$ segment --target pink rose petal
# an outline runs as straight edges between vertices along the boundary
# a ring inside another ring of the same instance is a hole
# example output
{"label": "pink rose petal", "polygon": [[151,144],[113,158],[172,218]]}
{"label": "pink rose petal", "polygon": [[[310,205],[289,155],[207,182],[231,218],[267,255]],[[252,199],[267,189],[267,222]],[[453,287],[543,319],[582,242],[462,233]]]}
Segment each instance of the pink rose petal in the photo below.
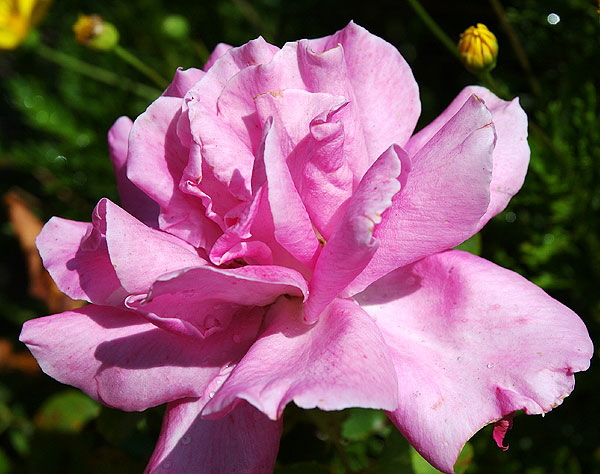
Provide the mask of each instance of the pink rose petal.
{"label": "pink rose petal", "polygon": [[336,299],[323,313],[316,325],[308,326],[303,321],[301,300],[284,298],[279,299],[267,314],[266,328],[205,408],[203,415],[221,415],[242,399],[248,401],[273,420],[280,417],[286,404],[291,401],[303,408],[318,407],[325,410],[335,410],[356,406],[392,410],[397,407],[396,392],[396,378],[387,349],[372,319],[351,300]]}
{"label": "pink rose petal", "polygon": [[[172,474],[187,474],[194,472],[242,474],[249,473],[266,473],[273,471],[283,424],[281,420],[273,421],[246,403],[242,403],[226,416],[217,420],[202,420],[200,414],[203,404],[199,400],[183,400],[169,404],[167,408],[159,441],[144,474],[168,472]],[[210,449],[198,449],[210,445]]]}
{"label": "pink rose petal", "polygon": [[[575,314],[522,277],[473,255],[457,251],[450,251],[426,258],[410,266],[399,269],[378,281],[356,297],[365,311],[374,317],[392,354],[399,381],[399,408],[390,412],[390,417],[414,447],[441,472],[451,473],[458,454],[467,440],[484,425],[500,420],[520,409],[529,414],[542,414],[557,406],[574,388],[574,373],[588,368],[593,349],[585,327]],[[497,442],[503,438],[497,428],[494,434]]]}
{"label": "pink rose petal", "polygon": [[226,366],[237,363],[255,337],[261,321],[261,313],[254,313],[238,319],[226,329],[202,341],[176,336],[160,329],[132,312],[104,306],[91,305],[83,308],[26,322],[19,340],[26,344],[37,359],[44,372],[63,383],[78,387],[92,397],[110,406],[125,410],[142,410],[167,402],[187,397],[200,397],[207,401],[210,395],[205,389],[214,381],[222,383],[220,375]]}

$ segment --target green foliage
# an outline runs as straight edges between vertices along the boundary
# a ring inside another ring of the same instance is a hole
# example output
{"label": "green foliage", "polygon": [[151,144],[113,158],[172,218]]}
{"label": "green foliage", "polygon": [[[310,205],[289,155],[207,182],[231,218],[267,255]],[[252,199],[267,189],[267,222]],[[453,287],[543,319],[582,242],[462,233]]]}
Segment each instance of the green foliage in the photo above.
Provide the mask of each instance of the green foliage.
{"label": "green foliage", "polygon": [[[600,115],[598,53],[599,19],[594,2],[583,0],[505,0],[506,15],[530,63],[531,75],[525,73],[500,21],[489,3],[463,0],[455,2],[422,2],[432,16],[452,38],[471,24],[483,21],[496,35],[501,46],[494,78],[503,94],[518,95],[530,119],[531,166],[522,191],[479,234],[458,247],[523,274],[581,315],[595,340],[600,333],[600,184]],[[35,197],[34,209],[44,221],[53,215],[87,221],[98,198],[118,199],[106,142],[106,132],[120,115],[136,118],[159,93],[144,75],[111,53],[88,50],[76,43],[70,30],[82,6],[76,1],[55,1],[39,31],[15,52],[0,52],[0,193],[18,186]],[[421,127],[438,114],[462,88],[476,80],[438,43],[405,2],[307,0],[303,2],[230,0],[191,3],[180,0],[135,0],[117,3],[88,0],[83,13],[99,13],[119,29],[121,45],[165,77],[172,77],[176,67],[201,66],[216,43],[240,44],[259,35],[282,46],[284,41],[330,34],[352,19],[396,45],[409,61],[419,83],[423,108]],[[44,377],[11,372],[0,378],[0,473],[142,473],[160,429],[162,408],[140,413],[125,413],[101,407],[81,394]],[[461,474],[600,474],[600,425],[594,417],[600,376],[595,368],[577,377],[577,388],[563,407],[543,418],[518,416],[508,438],[511,448],[506,454],[495,447],[488,426],[467,443],[455,468]],[[302,411],[291,405],[285,412],[285,429],[276,470],[278,474],[312,473],[421,474],[437,472],[418,455],[381,412],[356,408],[339,412]],[[0,335],[16,344],[22,321],[46,313],[42,304],[28,297],[25,262],[11,228],[3,221],[0,232],[3,257],[0,263]],[[110,74],[88,74],[60,62],[54,50]],[[559,14],[562,21],[552,26],[545,20],[550,11]]]}

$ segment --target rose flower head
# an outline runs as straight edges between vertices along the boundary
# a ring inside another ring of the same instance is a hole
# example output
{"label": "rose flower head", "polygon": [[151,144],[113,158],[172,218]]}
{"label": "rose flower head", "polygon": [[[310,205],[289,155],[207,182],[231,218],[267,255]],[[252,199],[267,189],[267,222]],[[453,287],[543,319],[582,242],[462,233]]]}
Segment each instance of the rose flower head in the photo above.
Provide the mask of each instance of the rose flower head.
{"label": "rose flower head", "polygon": [[259,38],[237,48],[219,44],[203,69],[178,70],[169,88],[134,121],[122,116],[109,131],[109,143],[122,205],[103,198],[92,212],[91,223],[51,218],[36,241],[47,269],[67,296],[92,303],[79,309],[26,322],[21,336],[48,375],[82,390],[106,405],[124,410],[141,410],[167,403],[161,434],[146,472],[271,472],[275,463],[286,404],[329,410],[361,407],[385,410],[403,435],[434,467],[449,474],[464,443],[483,426],[495,422],[494,438],[500,447],[515,411],[541,415],[560,404],[574,387],[574,373],[588,368],[593,348],[585,326],[577,315],[519,275],[476,256],[452,248],[471,237],[504,208],[523,183],[529,158],[526,116],[516,99],[507,103],[482,87],[466,87],[434,122],[413,135],[420,112],[418,88],[409,66],[394,47],[354,23],[325,38],[290,42],[279,48]]}

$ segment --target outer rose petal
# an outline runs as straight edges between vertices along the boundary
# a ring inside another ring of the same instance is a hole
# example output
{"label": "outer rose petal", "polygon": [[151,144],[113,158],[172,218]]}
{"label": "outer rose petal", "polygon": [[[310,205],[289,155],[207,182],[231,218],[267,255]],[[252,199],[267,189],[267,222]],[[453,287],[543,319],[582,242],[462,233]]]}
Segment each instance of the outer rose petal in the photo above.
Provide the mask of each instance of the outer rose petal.
{"label": "outer rose petal", "polygon": [[409,155],[413,155],[449,120],[455,115],[464,103],[474,94],[483,101],[492,114],[492,118],[497,136],[493,154],[493,163],[492,180],[490,184],[491,199],[487,212],[481,219],[479,228],[483,227],[492,217],[502,211],[506,206],[511,198],[522,186],[528,166],[530,151],[527,141],[527,116],[519,104],[518,97],[509,102],[500,99],[484,87],[471,86],[464,88],[442,114],[426,127],[410,139],[407,148]]}
{"label": "outer rose petal", "polygon": [[318,407],[325,410],[336,410],[354,406],[392,410],[397,408],[397,379],[388,352],[374,321],[351,300],[335,299],[323,313],[315,325],[309,326],[304,323],[301,314],[301,300],[282,297],[272,306],[266,317],[266,328],[206,407],[203,414],[212,416],[227,411],[243,398],[273,420],[280,417],[287,403],[293,400],[299,407],[306,408]]}
{"label": "outer rose petal", "polygon": [[573,312],[520,276],[473,255],[458,251],[449,251],[425,259],[389,274],[355,297],[366,312],[374,316],[392,353],[399,381],[399,408],[389,415],[410,442],[430,463],[443,472],[452,473],[454,463],[465,442],[484,425],[499,420],[517,410],[524,410],[528,414],[543,414],[558,405],[574,388],[574,372],[588,369],[592,345],[583,322]]}
{"label": "outer rose petal", "polygon": [[420,114],[420,104],[417,84],[410,68],[395,47],[351,21],[345,28],[330,36],[310,41],[310,46],[315,52],[320,53],[336,47],[338,43],[342,45],[349,76],[358,104],[366,145],[373,160],[393,144],[405,145],[412,133]]}
{"label": "outer rose petal", "polygon": [[183,400],[168,404],[159,440],[149,464],[143,473],[167,472],[171,474],[205,474],[220,473],[243,474],[251,473],[266,474],[273,472],[283,425],[282,420],[272,421],[247,403],[240,403],[235,410],[218,420],[204,420],[199,416],[204,404],[195,400]]}
{"label": "outer rose petal", "polygon": [[489,205],[489,190],[492,167],[492,154],[495,136],[490,113],[481,101],[473,96],[463,106],[427,143],[411,160],[411,171],[403,188],[394,198],[391,208],[386,212],[381,223],[375,230],[374,235],[381,243],[372,259],[365,269],[348,288],[349,295],[360,291],[374,281],[393,270],[422,258],[458,245],[478,231],[480,220]]}
{"label": "outer rose petal", "polygon": [[183,68],[179,67],[176,71],[173,80],[163,94],[163,96],[176,97],[183,98],[192,86],[204,76],[205,72],[195,68],[191,68],[184,70]]}
{"label": "outer rose petal", "polygon": [[152,227],[158,227],[158,220],[159,209],[158,205],[131,182],[127,176],[127,159],[129,134],[133,123],[128,117],[120,117],[110,129],[108,135],[109,150],[112,163],[116,178],[121,205],[125,209],[140,220]]}
{"label": "outer rose petal", "polygon": [[224,368],[239,360],[255,337],[262,319],[259,313],[250,314],[231,324],[229,328],[203,341],[176,336],[159,329],[136,314],[110,307],[91,305],[79,309],[25,322],[20,338],[27,345],[45,373],[59,381],[79,388],[93,398],[113,407],[125,410],[141,410],[185,397],[200,397],[204,402],[208,400],[211,384],[223,382],[220,375]]}
{"label": "outer rose petal", "polygon": [[233,48],[231,45],[224,43],[218,43],[212,52],[208,60],[204,65],[203,70],[206,71],[211,68],[214,63],[221,57],[225,55],[229,50]]}
{"label": "outer rose petal", "polygon": [[[146,226],[117,206],[106,198],[100,201],[95,209],[94,224],[98,227],[102,227],[102,231],[105,235],[110,260],[123,287],[130,293],[145,292],[157,277],[168,272],[188,267],[204,265],[208,262],[198,256],[196,249],[184,241],[172,235]],[[95,271],[91,269],[84,269],[90,272]]]}
{"label": "outer rose petal", "polygon": [[[45,267],[49,272],[59,289],[70,297],[77,300],[84,300],[98,304],[108,304],[119,305],[127,295],[121,284],[111,263],[105,241],[92,238],[93,228],[92,224],[74,221],[53,217],[43,228],[36,240],[36,243]],[[90,240],[97,240],[95,244]]]}

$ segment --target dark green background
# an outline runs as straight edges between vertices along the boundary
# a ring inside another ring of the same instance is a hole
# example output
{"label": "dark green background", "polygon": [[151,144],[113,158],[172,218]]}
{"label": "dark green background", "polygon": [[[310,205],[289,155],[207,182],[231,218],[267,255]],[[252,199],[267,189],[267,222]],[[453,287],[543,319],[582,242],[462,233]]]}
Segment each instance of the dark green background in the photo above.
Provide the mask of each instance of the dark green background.
{"label": "dark green background", "polygon": [[[422,4],[453,39],[474,22],[483,22],[499,37],[500,53],[494,77],[503,93],[519,97],[530,118],[531,167],[522,192],[482,232],[471,248],[486,258],[523,274],[581,315],[595,341],[600,325],[600,215],[600,135],[598,92],[600,73],[600,22],[596,2],[583,0],[505,1],[506,15],[527,55],[540,90],[536,93],[523,71],[499,19],[488,1],[457,1],[426,1]],[[79,13],[99,13],[119,28],[122,45],[169,78],[177,66],[201,66],[208,51],[220,41],[238,45],[259,35],[278,45],[301,38],[325,36],[343,27],[351,19],[397,46],[411,65],[420,87],[423,112],[419,128],[435,117],[464,86],[477,82],[428,30],[405,1],[227,0],[189,2],[180,0],[85,1],[57,0],[39,28],[39,42],[152,87],[152,83],[111,54],[88,50],[76,43],[70,30]],[[39,55],[33,39],[14,52],[0,52],[0,194],[16,187],[34,196],[35,210],[44,221],[53,215],[88,221],[95,202],[102,196],[118,199],[107,152],[106,132],[119,115],[136,117],[150,101],[59,67]],[[140,473],[151,453],[161,423],[161,408],[140,414],[126,414],[101,407],[47,377],[8,372],[0,380],[0,473]],[[511,448],[506,454],[495,447],[489,426],[472,439],[473,458],[467,473],[585,474],[600,473],[599,377],[596,356],[589,371],[577,376],[576,389],[563,405],[543,418],[518,415],[508,438]],[[429,473],[381,413],[358,409],[339,413],[303,412],[292,407],[286,411],[286,429],[280,452],[277,473],[335,472],[396,473]],[[16,342],[22,321],[45,314],[44,305],[29,298],[27,291],[27,276],[18,243],[3,214],[0,223],[0,335]],[[190,24],[190,38],[175,40],[164,33],[163,20],[170,14],[182,14]],[[552,27],[546,19],[551,11],[562,19]],[[506,351],[519,351],[507,340]]]}

